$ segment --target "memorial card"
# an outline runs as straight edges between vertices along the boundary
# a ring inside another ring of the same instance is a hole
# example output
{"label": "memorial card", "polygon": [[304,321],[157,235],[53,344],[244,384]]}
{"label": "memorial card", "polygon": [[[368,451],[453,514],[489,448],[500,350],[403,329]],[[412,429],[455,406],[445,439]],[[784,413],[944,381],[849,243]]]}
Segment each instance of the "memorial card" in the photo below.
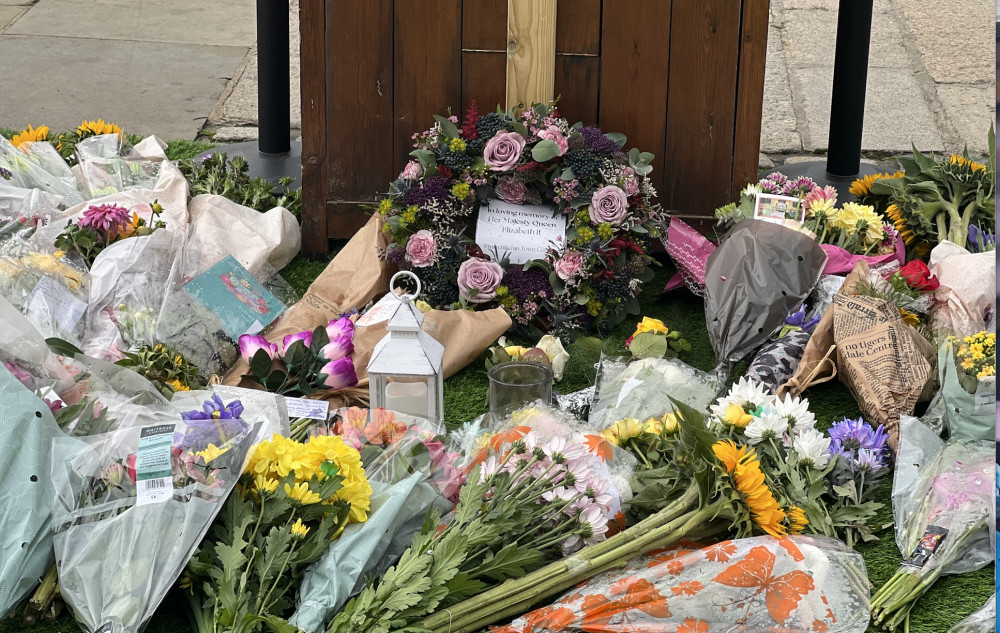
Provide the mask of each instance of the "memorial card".
{"label": "memorial card", "polygon": [[566,218],[553,205],[518,205],[491,199],[488,204],[480,207],[476,229],[475,240],[483,251],[498,261],[506,256],[512,264],[522,264],[537,259],[542,259],[550,248],[561,250],[565,244]]}

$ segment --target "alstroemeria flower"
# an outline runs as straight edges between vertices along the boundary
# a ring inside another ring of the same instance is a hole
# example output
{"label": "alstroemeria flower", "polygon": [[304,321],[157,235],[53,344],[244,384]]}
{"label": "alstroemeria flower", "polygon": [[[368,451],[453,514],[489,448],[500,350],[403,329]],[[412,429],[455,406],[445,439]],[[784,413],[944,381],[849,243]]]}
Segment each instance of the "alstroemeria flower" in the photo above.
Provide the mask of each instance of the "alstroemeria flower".
{"label": "alstroemeria flower", "polygon": [[334,338],[326,345],[322,349],[321,353],[323,357],[329,361],[336,361],[344,358],[351,354],[354,350],[354,346],[351,338],[344,336],[339,336]]}
{"label": "alstroemeria flower", "polygon": [[282,353],[285,353],[291,345],[298,341],[302,341],[306,348],[310,348],[312,341],[312,337],[313,335],[311,331],[302,331],[297,333],[285,336],[282,342]]}
{"label": "alstroemeria flower", "polygon": [[258,335],[250,335],[244,334],[239,337],[238,342],[240,352],[243,358],[250,362],[258,350],[264,350],[272,360],[278,352],[278,346],[268,341],[265,337]]}
{"label": "alstroemeria flower", "polygon": [[332,361],[322,367],[320,375],[322,379],[322,384],[327,387],[335,390],[356,385],[358,382],[352,359],[347,357]]}

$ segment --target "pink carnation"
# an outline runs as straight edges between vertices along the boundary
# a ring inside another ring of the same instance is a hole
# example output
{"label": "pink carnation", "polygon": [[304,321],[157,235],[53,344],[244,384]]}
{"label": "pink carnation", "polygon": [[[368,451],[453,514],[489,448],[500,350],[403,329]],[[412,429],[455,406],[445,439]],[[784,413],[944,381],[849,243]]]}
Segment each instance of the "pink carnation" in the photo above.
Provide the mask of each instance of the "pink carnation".
{"label": "pink carnation", "polygon": [[554,270],[559,278],[566,281],[576,276],[583,264],[583,257],[581,253],[574,251],[567,251],[562,257],[554,262]]}
{"label": "pink carnation", "polygon": [[423,168],[419,162],[415,161],[409,161],[400,174],[400,179],[411,180],[416,180],[420,178],[423,173]]}
{"label": "pink carnation", "polygon": [[406,259],[415,267],[426,267],[431,265],[434,260],[436,248],[436,244],[433,234],[428,230],[420,230],[413,234],[409,239],[405,247]]}

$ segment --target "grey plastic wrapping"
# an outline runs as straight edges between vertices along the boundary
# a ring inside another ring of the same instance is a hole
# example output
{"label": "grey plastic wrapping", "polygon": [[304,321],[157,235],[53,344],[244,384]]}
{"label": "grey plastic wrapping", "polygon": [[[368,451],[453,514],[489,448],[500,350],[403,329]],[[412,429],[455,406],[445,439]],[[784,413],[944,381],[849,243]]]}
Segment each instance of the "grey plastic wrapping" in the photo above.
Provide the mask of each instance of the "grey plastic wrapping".
{"label": "grey plastic wrapping", "polygon": [[52,561],[51,503],[55,493],[54,482],[47,476],[50,462],[63,461],[81,445],[69,441],[53,447],[53,439],[63,436],[48,407],[0,364],[0,445],[17,448],[9,452],[0,463],[0,545],[0,619],[4,619],[14,607],[32,591]]}
{"label": "grey plastic wrapping", "polygon": [[599,372],[600,387],[590,408],[589,425],[592,429],[601,430],[624,418],[635,418],[642,421],[652,417],[660,417],[675,410],[669,398],[673,398],[690,406],[698,411],[706,411],[724,385],[714,375],[703,372],[676,359],[643,359],[629,363],[624,368],[620,368],[621,360],[605,359]]}
{"label": "grey plastic wrapping", "polygon": [[554,394],[554,398],[559,408],[582,419],[588,418],[590,409],[594,398],[595,391],[595,387],[591,386],[577,391],[566,394]]}
{"label": "grey plastic wrapping", "polygon": [[82,140],[75,146],[79,167],[88,198],[93,199],[132,189],[153,189],[157,183],[161,165],[159,161],[148,160],[137,153],[127,141],[117,134],[106,134],[93,136]]}
{"label": "grey plastic wrapping", "polygon": [[810,337],[811,333],[800,330],[790,332],[779,339],[767,344],[759,350],[751,362],[745,375],[750,379],[763,386],[768,393],[775,394],[779,386],[784,383],[793,376],[801,360]]}
{"label": "grey plastic wrapping", "polygon": [[827,256],[815,240],[802,233],[777,224],[751,219],[741,221],[732,229],[709,257],[706,268],[705,315],[710,339],[720,366],[739,361],[765,343],[784,323],[785,318],[804,302],[820,278]]}
{"label": "grey plastic wrapping", "polygon": [[417,435],[403,438],[366,468],[366,476],[372,486],[371,508],[366,522],[349,524],[339,538],[332,542],[322,558],[309,567],[303,577],[295,612],[288,621],[302,630],[312,632],[322,630],[324,624],[354,595],[363,589],[368,577],[380,577],[408,548],[414,535],[420,531],[427,512],[434,507],[447,514],[454,506],[441,496],[428,481],[430,461]]}
{"label": "grey plastic wrapping", "polygon": [[48,143],[31,143],[27,152],[20,150],[5,138],[0,138],[0,166],[11,172],[10,184],[27,189],[39,189],[60,198],[63,207],[70,207],[84,202],[84,197],[78,189],[76,181],[65,162],[60,159],[57,163],[53,157],[54,148]]}
{"label": "grey plastic wrapping", "polygon": [[[143,426],[135,426],[88,438],[82,448],[78,439],[58,438],[53,441],[53,451],[72,453],[68,459],[53,459],[50,476],[56,491],[53,512],[54,547],[62,597],[86,632],[133,633],[141,631],[179,576],[237,482],[255,442],[259,427],[245,423],[238,434],[218,443],[226,452],[212,460],[209,467],[216,472],[207,474],[203,481],[183,476],[178,456],[171,459],[171,497],[159,502],[138,505],[135,491],[128,493],[128,487],[97,486],[94,482],[114,479],[101,470],[115,464],[127,463],[136,454]],[[174,424],[171,451],[185,450],[177,444],[181,436],[186,441],[190,424],[175,414],[160,416],[154,424]]]}
{"label": "grey plastic wrapping", "polygon": [[994,593],[987,601],[983,607],[966,617],[948,631],[948,633],[995,633],[996,629],[996,594]]}

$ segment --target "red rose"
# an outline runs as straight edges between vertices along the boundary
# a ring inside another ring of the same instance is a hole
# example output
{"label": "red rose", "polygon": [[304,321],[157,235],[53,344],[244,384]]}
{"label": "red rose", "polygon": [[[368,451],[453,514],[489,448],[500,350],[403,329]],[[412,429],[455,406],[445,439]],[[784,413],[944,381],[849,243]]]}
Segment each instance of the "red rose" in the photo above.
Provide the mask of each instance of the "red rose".
{"label": "red rose", "polygon": [[938,289],[940,285],[939,281],[935,276],[930,274],[929,268],[922,261],[914,260],[909,262],[899,270],[899,274],[911,289],[921,292],[932,292]]}

